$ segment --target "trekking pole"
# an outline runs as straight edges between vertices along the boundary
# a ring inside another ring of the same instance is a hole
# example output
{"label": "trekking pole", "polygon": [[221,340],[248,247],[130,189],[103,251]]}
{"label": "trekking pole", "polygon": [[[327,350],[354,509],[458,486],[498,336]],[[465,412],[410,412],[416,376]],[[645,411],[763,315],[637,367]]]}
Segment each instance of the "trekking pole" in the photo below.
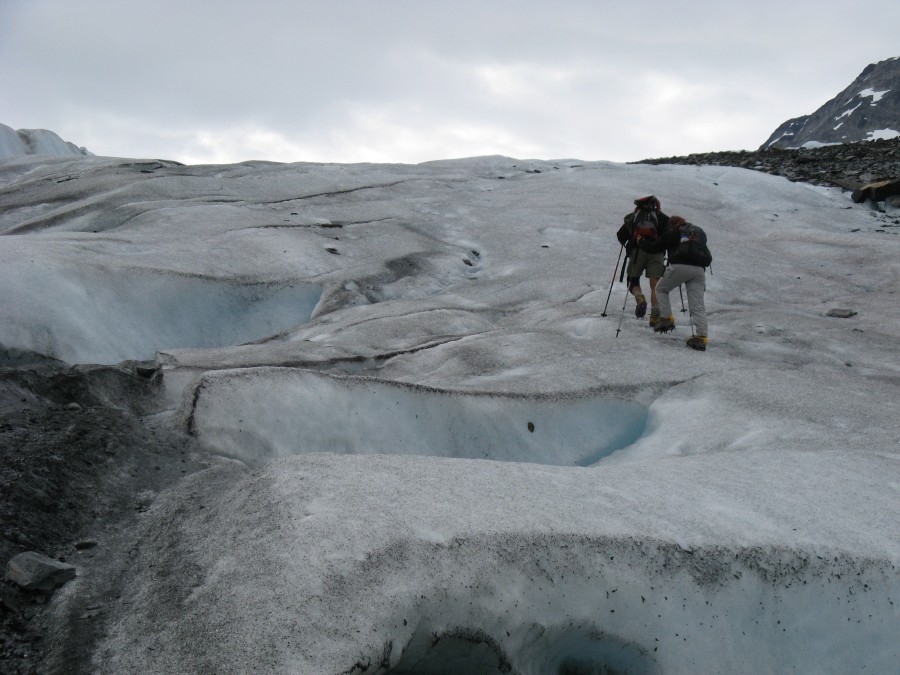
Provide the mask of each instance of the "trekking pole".
{"label": "trekking pole", "polygon": [[625,247],[623,244],[620,249],[613,275],[611,281],[607,298],[603,311],[601,314],[602,318],[607,316],[606,312],[609,302],[611,295],[612,288],[614,284],[620,260]]}
{"label": "trekking pole", "polygon": [[679,285],[679,290],[681,301],[681,312],[684,313],[686,312],[684,298],[683,294],[682,287],[683,286]]}
{"label": "trekking pole", "polygon": [[622,322],[624,317],[625,310],[627,303],[628,296],[630,293],[630,289],[626,287],[625,299],[623,303],[622,311],[616,333],[616,338],[617,338],[621,329]]}

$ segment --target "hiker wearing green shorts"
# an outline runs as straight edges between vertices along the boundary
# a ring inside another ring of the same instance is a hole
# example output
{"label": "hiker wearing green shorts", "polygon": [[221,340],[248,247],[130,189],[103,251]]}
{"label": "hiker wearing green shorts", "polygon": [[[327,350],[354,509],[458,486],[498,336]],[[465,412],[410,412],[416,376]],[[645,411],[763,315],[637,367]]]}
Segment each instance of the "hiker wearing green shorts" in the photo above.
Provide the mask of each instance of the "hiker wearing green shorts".
{"label": "hiker wearing green shorts", "polygon": [[629,291],[636,300],[635,315],[638,319],[646,316],[647,302],[640,285],[640,278],[642,274],[648,279],[650,290],[650,302],[651,312],[649,322],[651,327],[656,326],[660,319],[660,305],[656,290],[659,279],[665,274],[665,253],[648,253],[637,247],[637,239],[641,238],[644,242],[651,242],[665,234],[668,229],[669,217],[661,211],[660,202],[654,195],[634,200],[635,209],[624,217],[623,224],[617,232],[617,239],[625,247],[629,262],[626,273]]}

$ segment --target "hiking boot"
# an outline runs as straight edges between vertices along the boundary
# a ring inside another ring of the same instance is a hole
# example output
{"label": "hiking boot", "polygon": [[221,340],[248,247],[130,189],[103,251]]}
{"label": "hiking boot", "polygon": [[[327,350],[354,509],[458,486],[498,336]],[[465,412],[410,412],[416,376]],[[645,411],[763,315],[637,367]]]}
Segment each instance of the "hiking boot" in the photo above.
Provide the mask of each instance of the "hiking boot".
{"label": "hiking boot", "polygon": [[686,340],[686,346],[699,351],[705,351],[707,343],[707,336],[702,336],[696,335]]}
{"label": "hiking boot", "polygon": [[674,330],[675,326],[674,317],[670,316],[665,318],[661,318],[653,328],[653,331],[657,333],[666,333]]}
{"label": "hiking boot", "polygon": [[635,315],[639,320],[645,316],[647,308],[647,303],[644,295],[636,295],[636,302]]}
{"label": "hiking boot", "polygon": [[652,308],[651,311],[649,321],[649,326],[652,328],[658,324],[660,320],[660,308]]}

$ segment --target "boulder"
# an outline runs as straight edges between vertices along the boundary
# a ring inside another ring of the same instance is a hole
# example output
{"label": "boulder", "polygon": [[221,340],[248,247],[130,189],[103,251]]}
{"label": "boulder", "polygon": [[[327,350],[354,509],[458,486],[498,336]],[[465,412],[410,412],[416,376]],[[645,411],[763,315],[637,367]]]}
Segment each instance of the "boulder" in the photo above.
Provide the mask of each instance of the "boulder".
{"label": "boulder", "polygon": [[50,592],[77,576],[75,566],[58,561],[35,552],[25,552],[15,556],[7,563],[6,572],[6,579],[27,590]]}
{"label": "boulder", "polygon": [[851,195],[852,200],[856,203],[861,203],[868,199],[875,203],[880,202],[891,196],[900,195],[900,180],[886,180],[868,184],[854,191]]}

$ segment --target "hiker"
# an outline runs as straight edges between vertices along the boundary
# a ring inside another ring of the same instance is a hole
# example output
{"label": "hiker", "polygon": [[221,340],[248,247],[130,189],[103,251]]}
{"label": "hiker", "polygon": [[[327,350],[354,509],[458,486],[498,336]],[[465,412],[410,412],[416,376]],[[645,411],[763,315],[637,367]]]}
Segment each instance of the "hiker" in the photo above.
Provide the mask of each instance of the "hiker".
{"label": "hiker", "polygon": [[686,286],[689,310],[692,323],[692,335],[686,342],[686,346],[704,352],[708,342],[708,328],[704,303],[705,285],[705,269],[712,263],[712,257],[707,245],[707,238],[702,229],[688,222],[681,216],[672,216],[668,221],[669,230],[662,236],[652,240],[638,236],[639,249],[652,253],[668,252],[668,263],[664,274],[656,287],[660,300],[661,318],[652,330],[662,333],[674,330],[675,324],[671,309],[670,292],[682,284]]}
{"label": "hiker", "polygon": [[647,277],[650,289],[650,301],[651,311],[649,321],[650,327],[655,327],[660,319],[660,306],[657,294],[657,285],[665,270],[664,253],[648,253],[638,248],[636,242],[638,236],[649,242],[656,239],[668,230],[669,217],[661,211],[661,203],[654,195],[634,200],[635,210],[624,217],[624,221],[616,235],[619,242],[625,247],[629,263],[626,274],[629,292],[634,296],[636,303],[635,316],[640,319],[646,315],[647,302],[640,285],[640,277],[642,273]]}

